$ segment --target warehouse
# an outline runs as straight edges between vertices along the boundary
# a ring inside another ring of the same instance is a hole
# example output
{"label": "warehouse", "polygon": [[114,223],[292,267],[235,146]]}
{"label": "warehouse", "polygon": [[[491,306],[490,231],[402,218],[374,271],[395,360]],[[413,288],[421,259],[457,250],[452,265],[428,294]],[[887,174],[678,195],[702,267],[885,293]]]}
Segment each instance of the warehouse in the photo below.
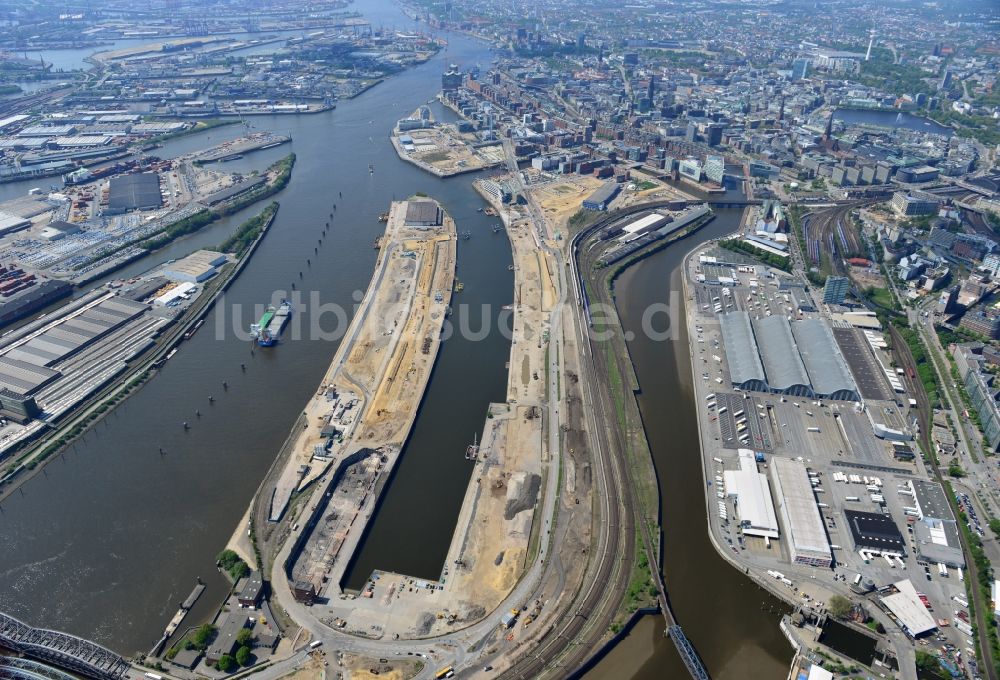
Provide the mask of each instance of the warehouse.
{"label": "warehouse", "polygon": [[614,182],[607,182],[592,193],[588,198],[583,200],[582,207],[587,210],[604,211],[618,193],[620,188],[618,184]]}
{"label": "warehouse", "polygon": [[960,543],[959,530],[941,484],[925,480],[910,480],[909,485],[914,494],[914,504],[921,520],[913,524],[913,538],[915,549],[919,558],[929,562],[942,564],[955,568],[965,568],[965,562]]}
{"label": "warehouse", "polygon": [[442,220],[440,208],[435,202],[423,200],[424,201],[408,201],[406,205],[406,211],[404,219],[404,226],[411,227],[426,228],[440,225]]}
{"label": "warehouse", "polygon": [[724,472],[725,485],[728,495],[736,497],[736,506],[743,534],[777,539],[779,535],[779,529],[766,475],[758,472],[754,452],[749,449],[739,449],[740,468],[736,470],[728,470]]}
{"label": "warehouse", "polygon": [[134,210],[149,210],[161,207],[162,203],[158,174],[154,172],[146,172],[115,177],[110,180],[110,185],[107,210],[108,214],[121,214]]}
{"label": "warehouse", "polygon": [[196,284],[189,282],[183,282],[172,288],[154,299],[154,305],[159,306],[172,306],[176,304],[181,300],[190,297],[198,288]]}
{"label": "warehouse", "polygon": [[882,596],[881,601],[897,620],[899,624],[906,634],[913,638],[919,637],[938,628],[936,622],[920,599],[911,581],[907,579],[893,584],[896,592],[889,595]]}
{"label": "warehouse", "polygon": [[833,560],[831,548],[805,465],[797,459],[771,458],[771,469],[777,506],[787,539],[792,563],[821,567],[831,567]]}
{"label": "warehouse", "polygon": [[14,214],[0,211],[0,235],[4,235],[26,229],[31,226],[31,221]]}
{"label": "warehouse", "polygon": [[790,323],[785,316],[777,315],[751,320],[747,312],[738,311],[718,314],[729,367],[731,384],[735,389],[765,391],[796,396],[825,398],[837,400],[861,401],[854,379],[827,323],[819,319],[805,319]]}
{"label": "warehouse", "polygon": [[905,556],[905,543],[902,535],[889,515],[849,510],[844,510],[845,515],[855,546],[856,550],[865,550],[883,554]]}
{"label": "warehouse", "polygon": [[764,370],[759,357],[759,353],[748,314],[744,312],[732,312],[719,315],[721,331],[726,349],[726,355],[729,367],[731,383],[738,389],[766,391],[767,387]]}
{"label": "warehouse", "polygon": [[31,395],[60,376],[59,372],[48,368],[5,356],[0,356],[0,387],[18,395]]}
{"label": "warehouse", "polygon": [[824,320],[816,318],[797,320],[791,327],[796,344],[806,369],[814,395],[820,398],[855,401],[860,401],[857,389],[846,363],[835,341],[831,330]]}
{"label": "warehouse", "polygon": [[163,275],[172,280],[180,282],[199,283],[204,281],[215,275],[218,267],[227,261],[225,254],[206,250],[200,250],[165,267]]}
{"label": "warehouse", "polygon": [[48,367],[71,356],[99,338],[133,319],[144,312],[148,306],[121,297],[109,297],[82,312],[60,322],[22,344],[17,345],[3,354],[4,359],[14,359],[38,366]]}
{"label": "warehouse", "polygon": [[771,391],[796,396],[812,396],[809,379],[792,335],[788,319],[783,316],[776,315],[755,320],[753,325],[761,358],[767,379],[768,386]]}
{"label": "warehouse", "polygon": [[617,238],[620,242],[625,243],[640,237],[651,230],[661,226],[667,222],[668,218],[655,212],[631,222],[622,229],[623,233]]}

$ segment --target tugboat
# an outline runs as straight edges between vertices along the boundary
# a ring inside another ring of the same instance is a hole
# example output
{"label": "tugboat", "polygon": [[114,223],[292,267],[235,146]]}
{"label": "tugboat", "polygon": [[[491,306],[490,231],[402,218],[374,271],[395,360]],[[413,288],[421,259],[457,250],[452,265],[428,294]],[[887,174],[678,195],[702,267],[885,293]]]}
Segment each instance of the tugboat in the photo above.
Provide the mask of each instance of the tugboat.
{"label": "tugboat", "polygon": [[479,449],[480,448],[477,441],[477,437],[474,433],[474,439],[473,443],[468,446],[466,450],[465,457],[468,460],[472,460],[474,461],[478,459]]}

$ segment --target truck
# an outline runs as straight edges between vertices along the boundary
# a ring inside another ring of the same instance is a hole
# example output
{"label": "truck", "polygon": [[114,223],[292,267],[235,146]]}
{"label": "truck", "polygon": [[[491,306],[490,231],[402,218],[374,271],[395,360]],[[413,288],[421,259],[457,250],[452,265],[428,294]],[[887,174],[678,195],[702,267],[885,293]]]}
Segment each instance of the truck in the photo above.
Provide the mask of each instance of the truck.
{"label": "truck", "polygon": [[309,644],[309,648],[311,649],[315,649],[319,647],[323,644],[323,640],[315,640]]}
{"label": "truck", "polygon": [[501,618],[501,626],[505,629],[511,629],[516,623],[519,613],[519,609],[511,609],[510,611],[504,614]]}

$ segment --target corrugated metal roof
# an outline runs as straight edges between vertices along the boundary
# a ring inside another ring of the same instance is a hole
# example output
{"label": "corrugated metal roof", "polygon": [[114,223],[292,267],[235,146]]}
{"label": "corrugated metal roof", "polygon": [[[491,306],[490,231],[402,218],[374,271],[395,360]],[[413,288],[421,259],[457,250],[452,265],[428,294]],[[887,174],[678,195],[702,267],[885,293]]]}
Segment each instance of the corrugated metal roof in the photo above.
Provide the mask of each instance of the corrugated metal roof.
{"label": "corrugated metal roof", "polygon": [[828,325],[822,319],[812,318],[796,321],[792,326],[792,332],[808,374],[814,392],[818,395],[831,395],[837,392],[846,391],[857,392],[857,387]]}
{"label": "corrugated metal roof", "polygon": [[757,342],[769,387],[780,391],[784,391],[796,385],[809,386],[809,378],[801,359],[790,329],[789,320],[783,316],[776,315],[755,320],[754,327]]}
{"label": "corrugated metal roof", "polygon": [[752,380],[766,382],[764,369],[759,357],[757,344],[754,338],[749,315],[745,312],[736,311],[719,315],[722,335],[729,367],[731,382],[735,384],[743,384]]}
{"label": "corrugated metal roof", "polygon": [[832,559],[831,548],[805,465],[798,460],[771,457],[771,470],[774,481],[775,500],[783,520],[785,533],[792,551],[792,558],[821,559]]}

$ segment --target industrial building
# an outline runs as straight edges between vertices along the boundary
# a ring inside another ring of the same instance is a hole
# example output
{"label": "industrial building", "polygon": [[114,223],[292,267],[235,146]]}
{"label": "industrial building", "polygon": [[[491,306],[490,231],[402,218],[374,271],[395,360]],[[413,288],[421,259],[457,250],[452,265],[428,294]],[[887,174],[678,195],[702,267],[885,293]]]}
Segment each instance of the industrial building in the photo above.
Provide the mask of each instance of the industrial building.
{"label": "industrial building", "polygon": [[844,514],[856,549],[870,551],[886,555],[905,556],[905,541],[890,515],[850,510],[845,510]]}
{"label": "industrial building", "polygon": [[881,602],[896,619],[906,634],[913,638],[919,637],[936,629],[936,622],[926,607],[920,599],[914,586],[909,579],[893,583],[896,592],[880,597]]}
{"label": "industrial building", "polygon": [[[770,391],[796,396],[812,396],[809,379],[791,331],[790,323],[786,317],[777,315],[756,319],[752,325],[757,339],[757,345],[767,378]],[[732,352],[727,346],[727,354]]]}
{"label": "industrial building", "polygon": [[958,526],[944,492],[940,484],[926,480],[910,480],[909,485],[914,495],[914,504],[920,519],[913,524],[914,546],[919,558],[929,562],[940,564],[955,568],[965,568],[965,562],[961,546]]}
{"label": "industrial building", "polygon": [[744,535],[778,539],[779,535],[779,527],[766,475],[758,471],[754,453],[751,449],[740,449],[738,453],[740,466],[738,470],[726,470],[724,474],[725,486],[728,495],[736,497],[735,505],[739,516],[739,523]]}
{"label": "industrial building", "polygon": [[0,235],[5,235],[26,229],[31,226],[31,221],[20,216],[5,212],[0,211]]}
{"label": "industrial building", "polygon": [[226,255],[218,252],[206,250],[200,250],[165,267],[163,275],[172,280],[180,282],[200,283],[214,276],[217,272],[217,268],[227,261]]}
{"label": "industrial building", "polygon": [[154,172],[146,172],[126,175],[112,178],[109,183],[108,206],[106,212],[110,214],[121,214],[135,210],[149,210],[161,207],[162,201],[158,174]]}
{"label": "industrial building", "polygon": [[833,562],[833,556],[822,517],[819,510],[806,467],[801,461],[776,457],[771,459],[771,471],[777,505],[789,549],[792,563],[821,567],[830,567]]}
{"label": "industrial building", "polygon": [[406,205],[406,211],[404,222],[405,226],[409,227],[426,228],[440,225],[442,220],[441,211],[437,204],[432,201],[408,201]]}
{"label": "industrial building", "polygon": [[197,284],[186,281],[174,286],[162,293],[153,300],[154,305],[162,307],[173,306],[179,303],[181,300],[189,298],[196,293],[198,289]]}
{"label": "industrial building", "polygon": [[825,283],[823,293],[823,302],[826,304],[842,304],[849,290],[850,284],[848,277],[841,276],[829,275]]}
{"label": "industrial building", "polygon": [[[105,299],[97,304],[67,318],[58,324],[29,339],[25,342],[14,346],[3,354],[3,358],[23,361],[33,365],[46,367],[65,359],[101,337],[141,314],[147,309],[146,305],[122,298],[112,296]],[[0,366],[0,380],[3,380],[3,370]]]}
{"label": "industrial building", "polygon": [[722,336],[725,344],[731,382],[734,388],[744,390],[767,391],[789,395],[851,401],[861,401],[854,379],[827,323],[820,319],[803,319],[790,323],[786,317],[778,315],[751,320],[747,312],[735,311],[719,315]]}
{"label": "industrial building", "polygon": [[848,401],[861,401],[858,391],[844,358],[841,354],[830,328],[826,322],[817,318],[801,319],[790,326],[807,372],[814,395],[823,398]]}
{"label": "industrial building", "polygon": [[767,382],[748,314],[740,312],[730,312],[719,316],[723,341],[726,348],[731,382],[734,387],[741,390],[767,391]]}
{"label": "industrial building", "polygon": [[[147,313],[149,306],[104,290],[99,290],[69,304],[53,316],[12,332],[3,338],[0,350],[0,406],[13,420],[23,423],[35,419],[53,422],[127,367],[127,362],[150,346],[161,329],[171,321],[166,317]],[[30,425],[8,435],[0,445],[0,455],[33,431]]]}
{"label": "industrial building", "polygon": [[614,182],[607,182],[592,193],[588,198],[583,200],[582,207],[587,210],[602,211],[606,210],[608,206],[617,195],[620,189],[619,185]]}
{"label": "industrial building", "polygon": [[646,233],[663,225],[668,221],[668,217],[655,212],[630,222],[622,230],[622,234],[617,238],[620,242],[625,243],[640,237]]}

